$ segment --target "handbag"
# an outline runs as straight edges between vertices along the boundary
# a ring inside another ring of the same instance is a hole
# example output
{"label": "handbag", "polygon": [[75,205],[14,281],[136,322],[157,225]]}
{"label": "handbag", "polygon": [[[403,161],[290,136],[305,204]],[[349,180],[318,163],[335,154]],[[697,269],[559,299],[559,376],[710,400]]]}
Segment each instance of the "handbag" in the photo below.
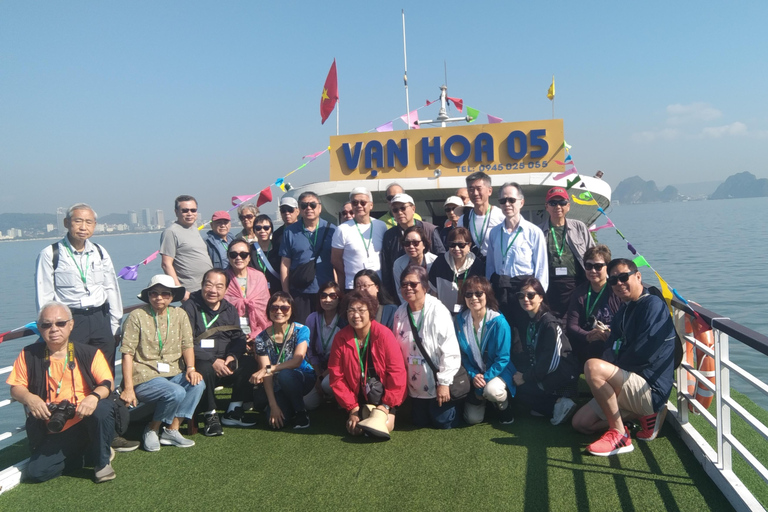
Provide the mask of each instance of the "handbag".
{"label": "handbag", "polygon": [[[453,382],[449,385],[449,389],[451,400],[460,400],[464,398],[469,394],[470,388],[470,380],[466,369],[461,365],[454,378]],[[432,371],[436,382],[438,370],[422,345],[421,337],[411,315],[409,314],[409,320],[416,345]]]}
{"label": "handbag", "polygon": [[321,254],[324,244],[325,238],[327,237],[329,226],[327,226],[322,236],[320,246],[317,252],[313,252],[312,258],[307,262],[299,265],[290,272],[289,282],[290,288],[297,290],[303,290],[312,284],[315,278],[316,272],[316,259]]}

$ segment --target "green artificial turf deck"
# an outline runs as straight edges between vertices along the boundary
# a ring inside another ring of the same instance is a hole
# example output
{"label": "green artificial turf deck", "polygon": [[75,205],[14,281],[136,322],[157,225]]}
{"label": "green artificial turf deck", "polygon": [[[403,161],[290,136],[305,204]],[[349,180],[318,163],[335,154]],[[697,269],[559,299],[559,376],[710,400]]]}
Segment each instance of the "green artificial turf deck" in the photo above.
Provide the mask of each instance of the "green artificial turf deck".
{"label": "green artificial turf deck", "polygon": [[[305,430],[266,431],[263,415],[257,415],[260,424],[254,429],[226,428],[224,437],[193,436],[197,446],[186,449],[164,447],[157,454],[140,451],[118,454],[113,464],[118,479],[99,485],[91,483],[91,469],[41,484],[23,484],[0,496],[0,510],[132,510],[264,509],[269,510],[549,510],[563,511],[730,510],[730,506],[668,424],[655,441],[646,444],[635,440],[633,453],[607,458],[586,455],[583,448],[596,437],[579,435],[568,425],[554,427],[546,420],[518,410],[515,424],[501,427],[491,415],[489,423],[446,431],[410,428],[406,410],[402,409],[391,441],[384,442],[346,436],[343,427],[345,415],[331,405],[309,414],[313,425]],[[134,424],[126,437],[138,439],[143,425]]]}

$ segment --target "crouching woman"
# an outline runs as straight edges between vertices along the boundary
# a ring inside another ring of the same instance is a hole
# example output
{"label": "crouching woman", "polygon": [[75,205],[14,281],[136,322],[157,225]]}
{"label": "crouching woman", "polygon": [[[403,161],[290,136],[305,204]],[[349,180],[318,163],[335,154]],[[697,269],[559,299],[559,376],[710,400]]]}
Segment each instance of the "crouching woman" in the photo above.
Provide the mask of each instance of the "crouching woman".
{"label": "crouching woman", "polygon": [[407,390],[406,385],[407,375],[403,357],[396,339],[390,330],[373,319],[379,306],[376,298],[355,290],[345,297],[341,307],[350,323],[334,337],[328,365],[331,387],[338,402],[349,414],[346,425],[348,432],[353,435],[360,435],[365,432],[372,436],[388,439],[395,425],[395,409],[403,402]]}

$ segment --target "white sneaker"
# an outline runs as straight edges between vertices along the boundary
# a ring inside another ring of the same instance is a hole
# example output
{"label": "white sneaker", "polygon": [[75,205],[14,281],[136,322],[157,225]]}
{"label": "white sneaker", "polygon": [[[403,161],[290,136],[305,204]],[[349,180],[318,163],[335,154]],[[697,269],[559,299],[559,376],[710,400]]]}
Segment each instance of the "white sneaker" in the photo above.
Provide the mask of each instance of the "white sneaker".
{"label": "white sneaker", "polygon": [[550,421],[552,425],[559,425],[566,421],[574,410],[576,406],[575,402],[569,398],[565,397],[561,397],[556,402],[554,407],[553,416]]}
{"label": "white sneaker", "polygon": [[143,442],[144,450],[150,452],[156,452],[160,450],[160,443],[157,431],[151,429],[147,426],[144,431],[142,438]]}
{"label": "white sneaker", "polygon": [[161,435],[160,436],[160,445],[170,445],[183,448],[188,447],[194,446],[195,442],[189,439],[184,438],[179,432],[178,430],[174,430],[164,427]]}

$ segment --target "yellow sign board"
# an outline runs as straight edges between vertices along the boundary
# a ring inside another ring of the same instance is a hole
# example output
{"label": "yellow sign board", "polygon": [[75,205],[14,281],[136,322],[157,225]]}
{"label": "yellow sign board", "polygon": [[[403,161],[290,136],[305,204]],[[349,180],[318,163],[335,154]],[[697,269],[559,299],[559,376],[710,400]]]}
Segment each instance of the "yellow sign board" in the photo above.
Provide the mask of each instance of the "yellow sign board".
{"label": "yellow sign board", "polygon": [[480,170],[489,174],[513,174],[552,170],[553,159],[564,159],[564,149],[563,120],[557,119],[540,121],[469,125],[335,136],[330,137],[330,180],[386,179],[424,177],[432,178],[439,169],[439,176],[464,176]]}

